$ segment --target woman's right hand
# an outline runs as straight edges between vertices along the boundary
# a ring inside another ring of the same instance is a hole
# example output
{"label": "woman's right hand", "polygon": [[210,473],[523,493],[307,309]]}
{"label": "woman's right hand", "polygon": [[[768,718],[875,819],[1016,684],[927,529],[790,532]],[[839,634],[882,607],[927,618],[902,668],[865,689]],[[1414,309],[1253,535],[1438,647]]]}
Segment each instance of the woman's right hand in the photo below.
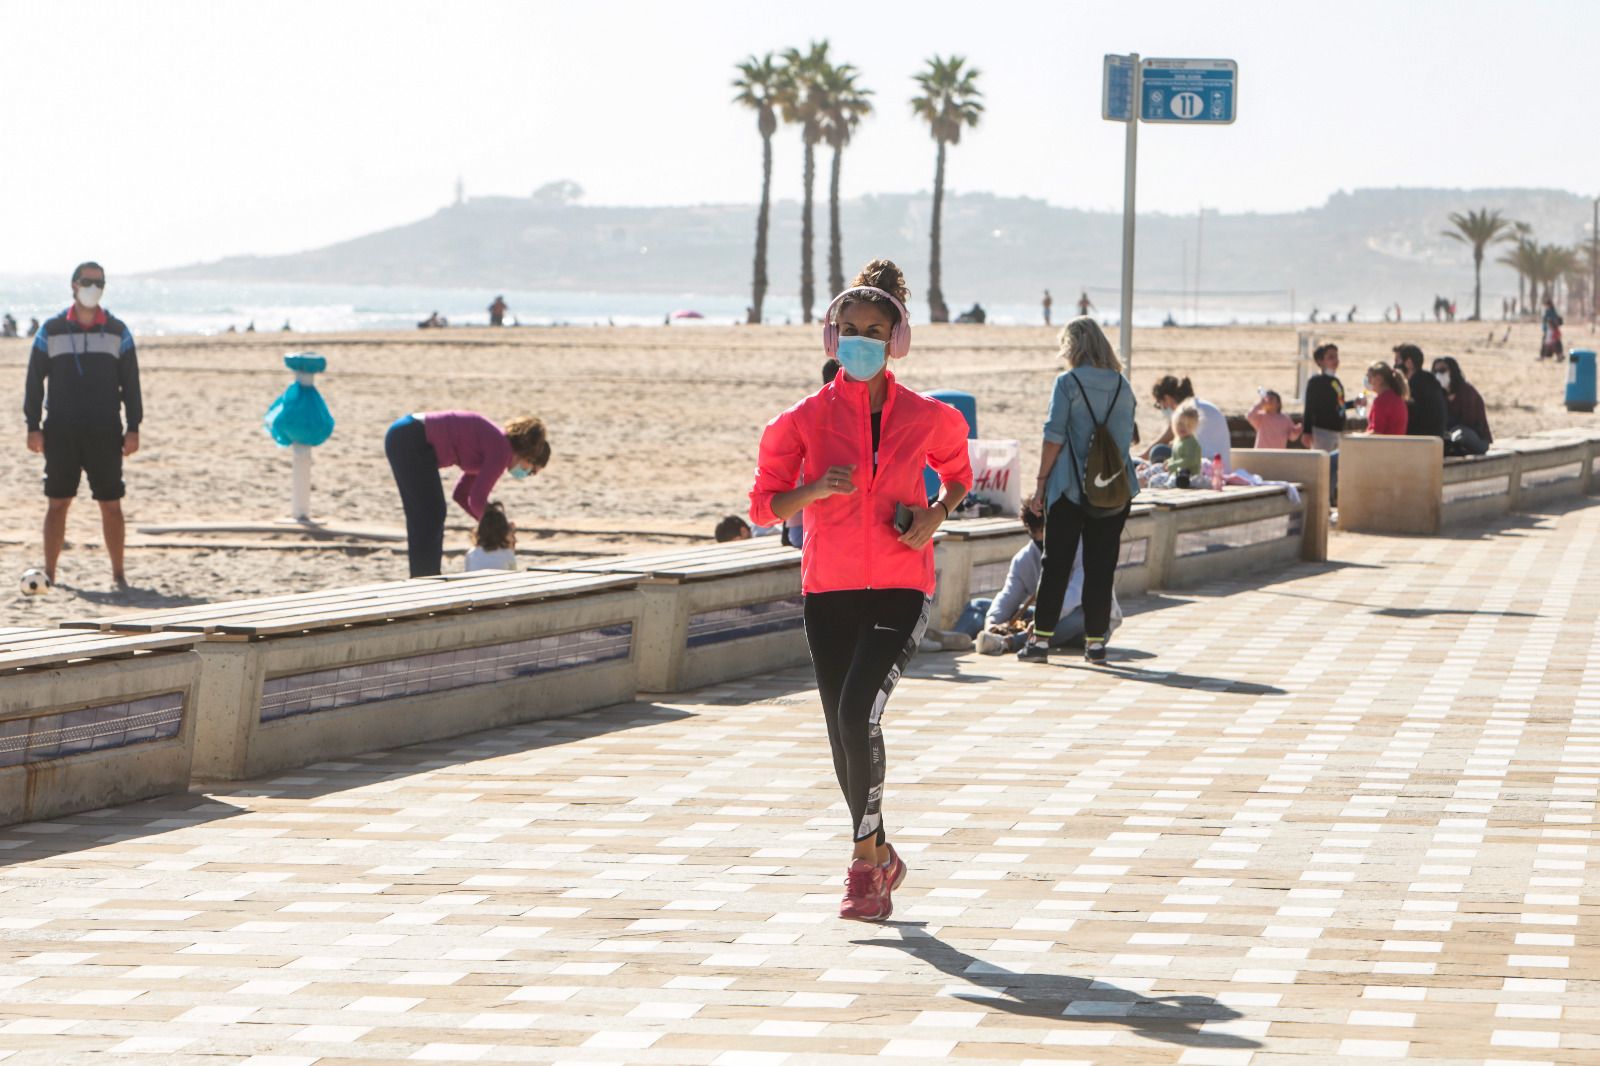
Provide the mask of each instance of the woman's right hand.
{"label": "woman's right hand", "polygon": [[1029,498],[1025,504],[1026,508],[1032,513],[1039,515],[1044,514],[1044,490],[1041,485]]}
{"label": "woman's right hand", "polygon": [[810,484],[814,500],[820,500],[836,494],[850,494],[856,491],[853,479],[854,464],[846,466],[832,466],[817,481]]}

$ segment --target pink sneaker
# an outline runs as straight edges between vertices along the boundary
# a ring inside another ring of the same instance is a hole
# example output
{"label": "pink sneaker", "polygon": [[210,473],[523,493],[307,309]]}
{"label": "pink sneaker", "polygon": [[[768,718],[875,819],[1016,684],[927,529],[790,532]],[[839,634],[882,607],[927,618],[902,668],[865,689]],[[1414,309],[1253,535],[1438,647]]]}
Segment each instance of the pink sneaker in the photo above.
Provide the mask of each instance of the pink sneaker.
{"label": "pink sneaker", "polygon": [[884,868],[864,860],[854,860],[848,868],[845,881],[846,891],[841,903],[839,916],[845,919],[870,922],[887,920],[893,910],[886,887]]}
{"label": "pink sneaker", "polygon": [[891,859],[882,867],[886,894],[898,889],[906,877],[907,867],[892,844],[888,844]]}

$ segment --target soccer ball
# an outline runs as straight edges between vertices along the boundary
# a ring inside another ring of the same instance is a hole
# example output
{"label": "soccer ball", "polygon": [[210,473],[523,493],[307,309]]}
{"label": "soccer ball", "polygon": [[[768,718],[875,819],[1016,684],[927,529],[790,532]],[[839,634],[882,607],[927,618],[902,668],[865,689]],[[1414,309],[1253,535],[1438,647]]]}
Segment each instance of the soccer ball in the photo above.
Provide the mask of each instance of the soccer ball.
{"label": "soccer ball", "polygon": [[26,596],[42,596],[51,588],[51,582],[43,571],[35,568],[31,568],[24,571],[20,579],[20,589],[22,594]]}

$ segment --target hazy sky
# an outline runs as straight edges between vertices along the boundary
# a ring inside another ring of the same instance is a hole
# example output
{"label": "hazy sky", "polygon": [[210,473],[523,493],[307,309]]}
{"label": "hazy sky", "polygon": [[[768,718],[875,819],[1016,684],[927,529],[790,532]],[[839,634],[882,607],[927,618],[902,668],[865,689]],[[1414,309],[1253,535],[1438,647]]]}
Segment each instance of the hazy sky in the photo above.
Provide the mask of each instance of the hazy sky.
{"label": "hazy sky", "polygon": [[[879,107],[844,158],[844,194],[930,188],[934,145],[909,112],[910,76],[932,52],[965,54],[982,72],[988,115],[949,157],[951,188],[1037,197],[1062,206],[1120,208],[1123,126],[1099,119],[1103,53],[1236,58],[1241,68],[1239,122],[1230,128],[1141,128],[1139,208],[1174,212],[1296,209],[1321,203],[1334,190],[1378,186],[1553,186],[1600,193],[1600,138],[1594,134],[1600,4],[1584,0],[1340,0],[1039,2],[619,0],[514,3],[404,0],[52,2],[0,0],[0,134],[8,148],[0,226],[0,272],[63,272],[80,258],[100,257],[114,273],[245,253],[296,251],[426,216],[449,200],[458,173],[471,194],[525,195],[544,181],[573,178],[595,203],[753,202],[759,194],[759,143],[753,115],[730,104],[732,64],[745,55],[827,37],[837,57],[857,64]],[[776,196],[799,195],[798,138],[783,130],[775,143]]]}

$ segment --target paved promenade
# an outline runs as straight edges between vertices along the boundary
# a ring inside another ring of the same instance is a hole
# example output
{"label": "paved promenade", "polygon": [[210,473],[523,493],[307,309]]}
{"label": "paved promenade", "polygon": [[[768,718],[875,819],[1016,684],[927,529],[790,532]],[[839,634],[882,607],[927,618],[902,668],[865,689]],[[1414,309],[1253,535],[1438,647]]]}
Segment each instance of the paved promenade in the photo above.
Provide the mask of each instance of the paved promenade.
{"label": "paved promenade", "polygon": [[889,825],[911,868],[892,921],[877,928],[836,920],[848,836],[815,697],[804,670],[566,719],[316,766],[236,787],[0,830],[0,1058],[7,1065],[150,1061],[177,1066],[321,1066],[405,1062],[656,1063],[771,1066],[861,1061],[1252,1065],[1402,1060],[1453,1063],[1600,1063],[1600,893],[1595,834],[1600,762],[1600,505],[1512,519],[1454,539],[1334,538],[1335,563],[1301,567],[1262,585],[1230,584],[1134,602],[1111,669],[952,655],[921,656],[889,707]]}

